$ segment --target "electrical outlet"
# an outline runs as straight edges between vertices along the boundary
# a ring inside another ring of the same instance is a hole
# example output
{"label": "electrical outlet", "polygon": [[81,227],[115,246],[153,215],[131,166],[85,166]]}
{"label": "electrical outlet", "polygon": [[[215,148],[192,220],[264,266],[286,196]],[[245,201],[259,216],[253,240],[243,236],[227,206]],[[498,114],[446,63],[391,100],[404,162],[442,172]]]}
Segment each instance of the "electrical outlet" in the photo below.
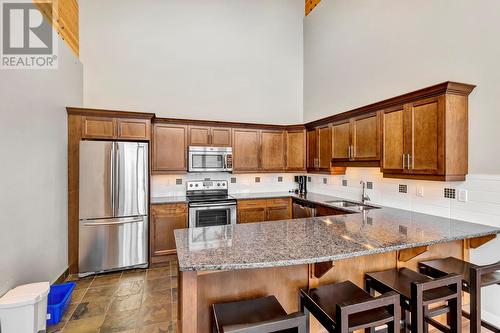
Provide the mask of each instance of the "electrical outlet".
{"label": "electrical outlet", "polygon": [[237,182],[237,178],[235,177],[231,177],[230,182],[232,183],[236,183]]}
{"label": "electrical outlet", "polygon": [[307,177],[307,181],[310,182],[312,181],[311,177]]}
{"label": "electrical outlet", "polygon": [[459,189],[458,192],[458,201],[465,202],[469,201],[468,200],[468,191],[464,189]]}
{"label": "electrical outlet", "polygon": [[346,179],[343,179],[342,182],[342,186],[347,186],[348,184]]}
{"label": "electrical outlet", "polygon": [[282,176],[278,176],[278,182],[283,182],[283,177]]}
{"label": "electrical outlet", "polygon": [[323,184],[327,184],[327,178],[323,178]]}
{"label": "electrical outlet", "polygon": [[182,185],[182,179],[176,179],[176,185]]}
{"label": "electrical outlet", "polygon": [[421,197],[425,196],[424,195],[424,187],[422,186],[417,186],[416,192],[416,196]]}
{"label": "electrical outlet", "polygon": [[367,182],[366,184],[366,188],[369,189],[373,189],[373,182]]}
{"label": "electrical outlet", "polygon": [[260,177],[255,177],[255,183],[260,183],[261,180]]}
{"label": "electrical outlet", "polygon": [[399,184],[399,193],[407,193],[407,185],[403,184]]}

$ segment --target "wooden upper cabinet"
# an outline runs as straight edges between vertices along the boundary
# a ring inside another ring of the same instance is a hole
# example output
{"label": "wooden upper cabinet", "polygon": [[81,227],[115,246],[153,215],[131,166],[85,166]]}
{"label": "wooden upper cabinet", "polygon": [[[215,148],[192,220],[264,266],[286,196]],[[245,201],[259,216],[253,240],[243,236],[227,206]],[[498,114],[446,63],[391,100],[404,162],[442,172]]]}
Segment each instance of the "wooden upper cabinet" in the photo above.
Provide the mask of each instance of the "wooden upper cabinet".
{"label": "wooden upper cabinet", "polygon": [[283,171],[285,168],[285,131],[275,131],[261,130],[261,169],[265,171]]}
{"label": "wooden upper cabinet", "polygon": [[334,123],[332,127],[332,159],[337,160],[348,160],[350,157],[351,141],[350,137],[351,129],[351,125],[349,120],[338,123]]}
{"label": "wooden upper cabinet", "polygon": [[286,171],[306,171],[306,134],[305,130],[299,130],[297,131],[286,131]]}
{"label": "wooden upper cabinet", "polygon": [[135,139],[139,140],[144,139],[150,139],[151,128],[151,124],[150,120],[138,119],[122,118],[117,119],[118,139]]}
{"label": "wooden upper cabinet", "polygon": [[233,171],[260,171],[260,130],[243,129],[233,129]]}
{"label": "wooden upper cabinet", "polygon": [[318,169],[325,171],[329,171],[330,169],[332,155],[331,157],[331,130],[330,126],[326,126],[318,129],[318,158],[319,164]]}
{"label": "wooden upper cabinet", "polygon": [[[407,159],[407,169],[414,174],[418,173],[429,174],[442,174],[444,171],[444,140],[445,129],[444,124],[444,96],[408,104],[408,125],[411,129],[411,137],[409,134],[407,141],[409,144],[406,151],[409,156]],[[440,108],[439,104],[443,105]]]}
{"label": "wooden upper cabinet", "polygon": [[405,158],[405,125],[404,127],[405,109],[402,105],[398,107],[392,108],[381,112],[382,122],[382,153],[381,170],[385,173],[403,173],[403,165]]}
{"label": "wooden upper cabinet", "polygon": [[189,126],[188,130],[189,132],[189,146],[231,146],[231,128],[206,127],[202,126]]}
{"label": "wooden upper cabinet", "polygon": [[380,160],[380,125],[379,113],[374,113],[354,118],[351,121],[351,160],[358,161]]}
{"label": "wooden upper cabinet", "polygon": [[422,179],[427,180],[464,180],[467,173],[467,96],[451,94],[446,94],[430,98],[406,104],[402,106],[382,111],[382,171],[385,177]]}
{"label": "wooden upper cabinet", "polygon": [[319,165],[318,158],[317,159],[318,154],[317,143],[317,133],[316,129],[312,129],[307,131],[307,171],[315,171]]}
{"label": "wooden upper cabinet", "polygon": [[161,258],[176,253],[176,248],[174,234],[174,229],[188,228],[188,210],[186,204],[160,204],[160,205],[151,205],[150,244],[150,252],[153,263],[163,262],[169,258]]}
{"label": "wooden upper cabinet", "polygon": [[158,123],[153,126],[153,154],[152,152],[153,168],[153,172],[178,172],[187,171],[187,127],[183,125],[162,124]]}
{"label": "wooden upper cabinet", "polygon": [[109,139],[114,139],[116,136],[116,122],[115,118],[101,117],[93,117],[84,116],[82,119],[82,135],[84,138]]}
{"label": "wooden upper cabinet", "polygon": [[151,123],[150,119],[128,118],[100,117],[98,116],[82,116],[82,137],[88,139],[112,139],[135,140],[149,140],[151,131]]}
{"label": "wooden upper cabinet", "polygon": [[232,141],[232,129],[230,128],[212,128],[211,131],[211,145],[216,146],[231,146],[232,144],[231,139]]}
{"label": "wooden upper cabinet", "polygon": [[189,132],[189,145],[192,146],[202,146],[209,145],[210,143],[210,128],[208,127],[201,127],[189,126],[188,130]]}

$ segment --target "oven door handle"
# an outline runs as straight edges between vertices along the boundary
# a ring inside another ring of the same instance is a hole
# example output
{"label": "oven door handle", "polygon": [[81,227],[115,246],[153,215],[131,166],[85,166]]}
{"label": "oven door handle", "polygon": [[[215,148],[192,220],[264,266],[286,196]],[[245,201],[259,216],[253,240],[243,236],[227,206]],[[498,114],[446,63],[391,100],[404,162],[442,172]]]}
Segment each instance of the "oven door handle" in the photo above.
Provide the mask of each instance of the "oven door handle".
{"label": "oven door handle", "polygon": [[215,207],[220,206],[218,207],[232,206],[236,206],[236,202],[231,201],[225,202],[218,201],[220,202],[212,203],[190,203],[189,206],[191,208],[210,207]]}

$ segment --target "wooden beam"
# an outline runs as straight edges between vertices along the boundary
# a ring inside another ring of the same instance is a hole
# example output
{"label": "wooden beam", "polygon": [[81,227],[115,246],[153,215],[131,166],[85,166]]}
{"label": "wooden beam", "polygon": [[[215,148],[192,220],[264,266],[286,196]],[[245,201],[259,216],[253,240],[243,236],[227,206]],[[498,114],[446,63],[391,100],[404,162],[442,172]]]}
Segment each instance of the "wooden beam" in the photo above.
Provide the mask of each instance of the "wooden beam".
{"label": "wooden beam", "polygon": [[489,235],[481,237],[473,238],[467,240],[468,242],[468,247],[474,249],[475,249],[496,238],[496,234],[492,235]]}
{"label": "wooden beam", "polygon": [[197,322],[198,304],[198,294],[197,281],[198,277],[196,272],[179,272],[179,290],[178,313],[178,327],[180,333],[196,333],[198,330]]}
{"label": "wooden beam", "polygon": [[[33,0],[33,2],[43,14],[52,24],[54,28],[65,42],[75,54],[79,58],[79,8],[77,0]],[[50,8],[54,8],[54,13]],[[52,2],[53,7],[49,6]]]}
{"label": "wooden beam", "polygon": [[422,246],[420,247],[411,248],[400,250],[398,252],[398,261],[405,262],[407,262],[412,259],[419,255],[428,251],[428,246]]}

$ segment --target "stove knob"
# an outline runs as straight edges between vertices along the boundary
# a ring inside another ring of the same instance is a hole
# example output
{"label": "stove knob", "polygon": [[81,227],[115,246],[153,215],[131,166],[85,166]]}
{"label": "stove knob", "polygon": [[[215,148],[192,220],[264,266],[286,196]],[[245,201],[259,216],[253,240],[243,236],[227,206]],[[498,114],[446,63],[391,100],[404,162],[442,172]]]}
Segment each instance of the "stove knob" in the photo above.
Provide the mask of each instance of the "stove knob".
{"label": "stove knob", "polygon": [[222,184],[218,183],[217,182],[217,186],[220,186]]}
{"label": "stove knob", "polygon": [[198,187],[198,184],[196,184],[195,187]]}
{"label": "stove knob", "polygon": [[191,187],[193,187],[193,184],[188,185]]}

